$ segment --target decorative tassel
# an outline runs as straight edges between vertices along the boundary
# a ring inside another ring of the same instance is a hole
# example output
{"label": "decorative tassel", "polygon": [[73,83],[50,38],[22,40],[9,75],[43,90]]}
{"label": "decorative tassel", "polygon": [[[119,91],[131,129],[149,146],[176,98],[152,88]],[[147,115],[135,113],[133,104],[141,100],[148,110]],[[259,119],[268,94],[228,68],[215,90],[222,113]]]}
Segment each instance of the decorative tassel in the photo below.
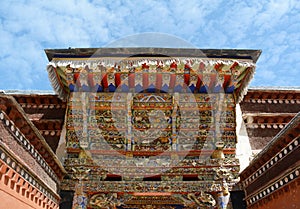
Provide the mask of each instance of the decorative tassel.
{"label": "decorative tassel", "polygon": [[106,72],[102,77],[101,82],[101,84],[105,90],[106,89],[108,88],[108,76]]}

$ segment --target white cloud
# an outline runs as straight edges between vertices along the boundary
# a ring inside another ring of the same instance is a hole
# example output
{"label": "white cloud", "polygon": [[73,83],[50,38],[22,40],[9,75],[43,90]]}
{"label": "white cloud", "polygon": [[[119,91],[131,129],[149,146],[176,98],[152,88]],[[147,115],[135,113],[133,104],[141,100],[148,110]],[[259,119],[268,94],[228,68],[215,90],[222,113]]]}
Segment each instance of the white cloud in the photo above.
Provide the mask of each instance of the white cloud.
{"label": "white cloud", "polygon": [[[180,0],[160,1],[156,0],[148,1],[133,1],[125,0],[107,1],[69,0],[63,1],[30,0],[26,1],[2,1],[0,9],[0,76],[8,82],[0,84],[0,88],[45,89],[51,89],[45,68],[47,61],[43,48],[92,47],[101,47],[121,38],[140,33],[147,32],[165,33],[186,40],[195,46],[202,48],[242,48],[263,49],[263,54],[259,60],[256,78],[251,84],[255,85],[299,85],[299,81],[295,79],[299,73],[294,64],[299,64],[300,42],[300,3],[296,0],[275,0],[265,1],[255,0],[248,3],[243,1],[207,0],[199,1],[195,0],[187,1]],[[293,83],[286,82],[282,80],[289,80]],[[160,36],[161,42],[165,41]]]}

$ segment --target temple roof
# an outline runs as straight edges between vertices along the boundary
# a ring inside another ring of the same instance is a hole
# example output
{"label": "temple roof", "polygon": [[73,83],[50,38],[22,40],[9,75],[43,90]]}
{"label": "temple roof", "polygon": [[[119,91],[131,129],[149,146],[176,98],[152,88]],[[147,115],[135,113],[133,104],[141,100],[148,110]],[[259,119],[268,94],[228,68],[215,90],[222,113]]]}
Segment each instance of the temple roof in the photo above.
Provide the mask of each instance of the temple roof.
{"label": "temple roof", "polygon": [[[54,90],[64,101],[67,98],[69,93],[73,91],[88,91],[101,92],[114,91],[119,88],[126,92],[128,88],[135,88],[137,92],[142,88],[154,88],[169,92],[174,91],[181,92],[187,86],[190,91],[194,93],[217,93],[221,91],[234,94],[237,103],[241,101],[247,90],[248,85],[255,71],[255,64],[262,51],[258,50],[215,49],[194,49],[148,48],[78,48],[70,49],[46,49],[45,51],[49,60],[49,64],[47,68],[50,80]],[[133,85],[128,77],[133,73],[135,74],[148,73],[151,75],[159,75],[164,76],[162,80],[158,82],[152,79],[147,81],[136,78]],[[87,82],[85,73],[89,73]],[[171,75],[175,75],[175,79],[171,79]],[[120,78],[115,77],[120,73]],[[188,74],[188,78],[182,78]],[[156,86],[162,82],[161,86]]]}
{"label": "temple roof", "polygon": [[[32,121],[28,116],[29,116],[18,102],[14,97],[10,95],[0,94],[0,108],[3,112],[15,125],[19,129],[46,161],[60,179],[64,176],[65,170],[61,163],[58,159],[54,151],[51,149],[46,140],[38,129]],[[39,98],[44,96],[38,95]],[[25,96],[20,96],[23,97]],[[33,104],[36,105],[38,104]]]}
{"label": "temple roof", "polygon": [[250,143],[253,150],[260,150],[264,148],[273,138],[276,134],[286,126],[290,121],[300,110],[300,87],[278,87],[278,89],[274,88],[276,87],[262,88],[263,87],[256,88],[250,87],[248,91],[243,100],[240,104]]}
{"label": "temple roof", "polygon": [[[12,95],[24,110],[27,116],[33,123],[37,128],[43,136],[48,144],[54,152],[56,151],[60,137],[64,122],[65,116],[66,107],[66,103],[60,100],[57,95],[51,94],[46,94],[40,93],[42,94],[35,94],[38,92],[34,92],[34,94],[14,94]],[[21,93],[26,93],[25,91]]]}

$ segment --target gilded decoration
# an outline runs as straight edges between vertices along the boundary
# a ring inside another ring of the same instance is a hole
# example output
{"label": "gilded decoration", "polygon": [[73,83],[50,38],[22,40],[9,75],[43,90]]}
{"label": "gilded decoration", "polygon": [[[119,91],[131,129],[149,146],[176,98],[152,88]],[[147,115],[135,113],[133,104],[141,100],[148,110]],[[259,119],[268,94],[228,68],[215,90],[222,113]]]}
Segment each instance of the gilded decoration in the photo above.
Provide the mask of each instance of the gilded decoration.
{"label": "gilded decoration", "polygon": [[[146,92],[134,93],[112,92],[100,93],[74,92],[70,94],[67,115],[67,149],[70,156],[64,161],[68,172],[74,176],[78,175],[82,179],[73,183],[66,180],[62,187],[66,189],[73,189],[78,192],[76,204],[82,207],[99,208],[111,208],[119,206],[125,208],[126,204],[121,201],[120,191],[127,193],[142,192],[175,192],[176,199],[180,200],[182,205],[192,208],[197,206],[206,207],[211,207],[219,204],[220,194],[230,190],[236,182],[239,170],[239,161],[233,157],[236,143],[235,124],[235,101],[232,94],[210,94],[172,93],[152,93]],[[121,176],[121,181],[114,183],[106,180],[112,175]],[[195,176],[197,180],[190,183],[183,183],[187,175]],[[159,181],[155,183],[150,181],[146,183],[145,179],[159,176]],[[223,185],[228,185],[225,190]],[[93,196],[87,195],[93,192]],[[177,182],[173,186],[172,182]]]}

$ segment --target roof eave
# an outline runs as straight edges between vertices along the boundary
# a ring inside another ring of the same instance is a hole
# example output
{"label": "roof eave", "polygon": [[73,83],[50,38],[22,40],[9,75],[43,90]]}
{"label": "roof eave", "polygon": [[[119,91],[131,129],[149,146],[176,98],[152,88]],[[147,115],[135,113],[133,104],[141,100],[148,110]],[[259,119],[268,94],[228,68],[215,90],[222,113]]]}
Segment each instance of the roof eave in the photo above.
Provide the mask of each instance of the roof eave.
{"label": "roof eave", "polygon": [[88,57],[95,56],[103,57],[112,56],[128,57],[136,55],[147,55],[151,56],[158,55],[163,55],[173,57],[192,57],[215,58],[221,58],[244,59],[251,59],[255,64],[262,52],[261,50],[253,49],[209,49],[187,48],[163,48],[135,47],[130,47],[128,48],[79,48],[57,49],[45,49],[45,52],[49,61],[50,61],[56,56],[84,56]]}

